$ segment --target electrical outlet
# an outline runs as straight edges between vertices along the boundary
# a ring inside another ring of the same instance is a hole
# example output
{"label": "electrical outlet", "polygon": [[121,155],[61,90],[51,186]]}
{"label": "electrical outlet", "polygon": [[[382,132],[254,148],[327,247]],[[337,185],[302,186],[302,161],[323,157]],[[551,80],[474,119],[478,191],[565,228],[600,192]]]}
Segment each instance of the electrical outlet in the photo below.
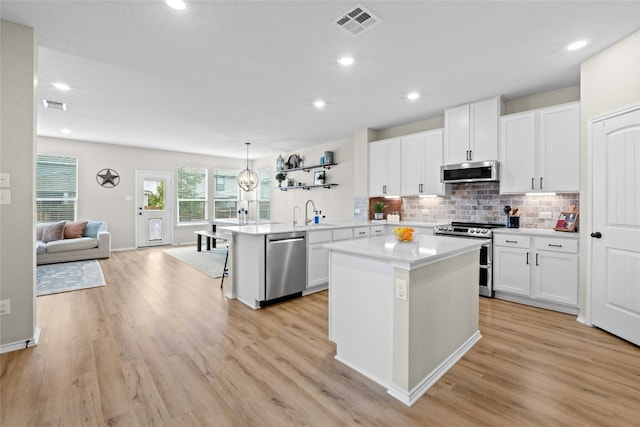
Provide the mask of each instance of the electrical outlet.
{"label": "electrical outlet", "polygon": [[0,316],[6,315],[10,314],[10,300],[8,299],[4,300],[1,300],[0,303]]}
{"label": "electrical outlet", "polygon": [[406,301],[407,299],[407,284],[406,280],[396,279],[395,284],[395,295],[397,299],[400,299]]}
{"label": "electrical outlet", "polygon": [[361,210],[359,208],[355,208],[355,209],[354,213],[356,214],[360,214]]}
{"label": "electrical outlet", "polygon": [[0,188],[9,188],[10,186],[10,175],[7,173],[0,173]]}

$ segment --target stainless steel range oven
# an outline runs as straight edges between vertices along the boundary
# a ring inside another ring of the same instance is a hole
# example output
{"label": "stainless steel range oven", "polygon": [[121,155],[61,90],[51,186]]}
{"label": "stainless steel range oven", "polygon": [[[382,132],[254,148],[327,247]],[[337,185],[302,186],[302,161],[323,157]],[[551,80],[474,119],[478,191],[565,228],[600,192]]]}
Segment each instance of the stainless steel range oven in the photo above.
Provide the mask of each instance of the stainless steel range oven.
{"label": "stainless steel range oven", "polygon": [[494,297],[493,287],[492,260],[493,248],[493,229],[506,226],[504,224],[488,223],[454,222],[450,224],[439,225],[434,228],[434,235],[449,236],[463,238],[482,239],[486,240],[481,247],[480,256],[479,287],[479,295],[487,297]]}

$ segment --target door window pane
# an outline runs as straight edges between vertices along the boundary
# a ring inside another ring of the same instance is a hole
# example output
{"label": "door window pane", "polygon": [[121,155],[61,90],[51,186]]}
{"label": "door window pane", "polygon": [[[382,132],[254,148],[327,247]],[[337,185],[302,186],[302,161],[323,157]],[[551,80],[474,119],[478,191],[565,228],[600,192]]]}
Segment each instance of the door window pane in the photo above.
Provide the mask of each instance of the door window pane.
{"label": "door window pane", "polygon": [[144,179],[144,201],[143,205],[145,210],[165,210],[165,180],[148,180]]}

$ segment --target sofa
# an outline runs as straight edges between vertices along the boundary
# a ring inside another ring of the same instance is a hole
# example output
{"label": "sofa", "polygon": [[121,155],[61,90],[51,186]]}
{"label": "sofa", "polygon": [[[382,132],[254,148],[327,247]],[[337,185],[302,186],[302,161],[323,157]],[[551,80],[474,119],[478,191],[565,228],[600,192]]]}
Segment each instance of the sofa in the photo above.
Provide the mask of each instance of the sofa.
{"label": "sofa", "polygon": [[36,265],[72,261],[105,258],[110,257],[111,245],[111,240],[106,221],[61,221],[50,223],[39,223],[36,227]]}

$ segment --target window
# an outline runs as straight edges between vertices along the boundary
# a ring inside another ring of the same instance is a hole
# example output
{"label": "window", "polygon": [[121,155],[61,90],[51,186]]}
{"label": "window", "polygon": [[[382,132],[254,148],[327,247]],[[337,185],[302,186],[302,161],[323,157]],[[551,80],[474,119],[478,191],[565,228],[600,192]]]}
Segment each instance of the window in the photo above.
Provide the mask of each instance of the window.
{"label": "window", "polygon": [[258,190],[258,202],[259,220],[270,220],[270,210],[271,188],[272,181],[271,176],[271,171],[267,169],[258,171],[259,182],[257,190]]}
{"label": "window", "polygon": [[177,197],[178,209],[178,223],[189,223],[206,221],[207,217],[207,169],[200,167],[178,167]]}
{"label": "window", "polygon": [[239,188],[237,180],[238,170],[220,169],[216,169],[214,172],[214,177],[216,188],[214,195],[214,218],[222,219],[227,218],[237,218],[238,194]]}
{"label": "window", "polygon": [[36,208],[37,222],[47,222],[67,220],[74,221],[76,216],[77,192],[77,159],[70,157],[38,155],[36,169]]}

